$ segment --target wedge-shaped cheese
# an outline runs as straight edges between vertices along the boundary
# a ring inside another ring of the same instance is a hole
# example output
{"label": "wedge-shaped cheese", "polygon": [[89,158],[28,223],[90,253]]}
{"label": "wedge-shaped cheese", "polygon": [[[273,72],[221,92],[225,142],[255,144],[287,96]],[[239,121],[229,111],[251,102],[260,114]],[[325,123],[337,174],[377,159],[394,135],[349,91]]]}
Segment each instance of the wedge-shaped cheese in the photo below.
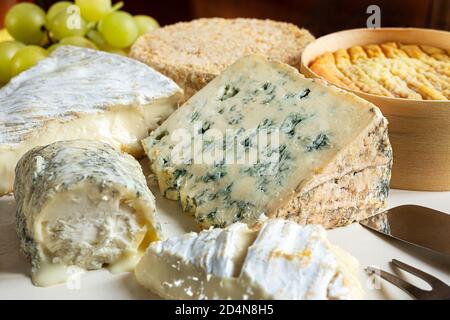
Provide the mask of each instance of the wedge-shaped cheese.
{"label": "wedge-shaped cheese", "polygon": [[52,143],[61,140],[84,139],[94,139],[109,143],[117,148],[137,156],[143,152],[139,141],[146,136],[174,111],[181,96],[181,89],[172,81],[145,65],[134,60],[100,51],[73,47],[60,47],[49,58],[45,59],[36,66],[22,73],[0,90],[0,195],[11,192],[14,179],[14,168],[20,157],[33,147]]}
{"label": "wedge-shaped cheese", "polygon": [[387,121],[376,106],[353,95],[321,81],[306,79],[293,68],[281,63],[267,60],[260,56],[249,56],[237,62],[199,92],[173,114],[156,130],[143,143],[162,192],[169,199],[180,199],[184,210],[194,215],[199,224],[205,227],[214,226],[223,227],[239,221],[253,225],[262,217],[285,217],[303,224],[321,224],[328,228],[344,225],[371,216],[385,206],[388,193],[392,161],[392,150],[388,138]]}
{"label": "wedge-shaped cheese", "polygon": [[69,267],[74,266],[87,270],[98,269],[105,265],[109,265],[111,271],[132,270],[149,243],[160,238],[160,227],[157,221],[154,197],[149,190],[139,163],[130,155],[117,151],[109,145],[91,140],[73,140],[57,142],[47,146],[34,148],[23,156],[17,166],[14,193],[17,204],[17,229],[23,252],[32,259],[32,280],[35,285],[46,286],[65,281],[72,271]]}
{"label": "wedge-shaped cheese", "polygon": [[301,226],[293,222],[277,219],[264,224],[260,231],[252,231],[245,224],[239,223],[234,224],[225,229],[216,229],[174,237],[162,242],[152,243],[134,271],[138,282],[163,298],[172,299],[354,299],[363,297],[357,273],[358,262],[346,252],[330,244],[322,227],[313,225]]}

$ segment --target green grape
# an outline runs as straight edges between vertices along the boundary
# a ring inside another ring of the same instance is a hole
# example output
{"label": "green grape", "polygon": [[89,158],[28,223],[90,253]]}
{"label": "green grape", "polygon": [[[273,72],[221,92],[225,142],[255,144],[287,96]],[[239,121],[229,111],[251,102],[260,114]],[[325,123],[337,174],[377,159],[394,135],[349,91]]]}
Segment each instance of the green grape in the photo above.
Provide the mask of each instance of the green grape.
{"label": "green grape", "polygon": [[[110,13],[112,13],[118,11],[123,7],[124,3],[123,2],[119,2],[115,4],[114,5],[111,9]],[[102,22],[104,20],[99,20],[97,23],[97,29],[100,30],[101,30]]]}
{"label": "green grape", "polygon": [[72,2],[66,1],[61,1],[53,4],[50,8],[47,13],[47,21],[53,21],[53,20],[61,11],[66,10],[71,6],[74,5]]}
{"label": "green grape", "polygon": [[87,35],[87,37],[95,43],[99,49],[110,53],[113,53],[124,56],[129,56],[127,51],[128,50],[115,48],[109,45],[105,40],[99,31],[95,30],[90,30]]}
{"label": "green grape", "polygon": [[52,39],[56,40],[60,40],[67,37],[75,36],[79,36],[83,37],[87,32],[87,28],[85,20],[80,16],[79,8],[74,5],[60,12],[55,16],[53,20],[48,22],[48,26]]}
{"label": "green grape", "polygon": [[[118,11],[123,7],[124,3],[123,2],[119,2],[115,4],[114,5],[112,8],[110,13],[112,13]],[[97,29],[100,31],[102,27],[102,24],[103,20],[101,20],[97,22]]]}
{"label": "green grape", "polygon": [[46,34],[45,26],[46,18],[45,11],[38,6],[30,3],[19,3],[11,8],[6,15],[5,20],[5,26],[9,33],[17,40],[27,44],[41,44]]}
{"label": "green grape", "polygon": [[0,86],[4,85],[10,80],[11,76],[11,61],[17,51],[24,47],[22,43],[14,41],[6,41],[4,42],[0,42]]}
{"label": "green grape", "polygon": [[41,60],[48,56],[48,52],[44,49],[40,47],[31,45],[25,47],[18,50],[14,56],[11,61],[11,76],[15,76],[24,71],[34,66]]}
{"label": "green grape", "polygon": [[129,14],[125,12],[121,11],[117,11],[110,14],[105,17],[101,22],[99,26],[99,30],[108,44],[115,48],[120,48],[118,49],[126,48],[132,45],[139,35],[139,30],[137,25],[133,17]]}
{"label": "green grape", "polygon": [[63,39],[58,43],[61,45],[70,45],[74,46],[87,48],[94,49],[98,49],[98,47],[91,41],[83,37],[77,36],[71,36],[73,37],[68,37]]}
{"label": "green grape", "polygon": [[81,10],[82,17],[88,21],[98,21],[105,17],[105,16],[111,12],[112,8],[111,0],[75,0],[75,4],[79,6]]}
{"label": "green grape", "polygon": [[128,51],[124,49],[110,48],[109,48],[105,50],[104,51],[115,54],[123,56],[128,56]]}
{"label": "green grape", "polygon": [[47,48],[47,50],[49,54],[53,53],[53,51],[54,51],[61,46],[63,46],[59,43],[56,43]]}
{"label": "green grape", "polygon": [[100,50],[105,50],[110,47],[106,42],[102,35],[99,31],[92,29],[93,30],[89,30],[86,35],[88,39],[92,41]]}
{"label": "green grape", "polygon": [[139,35],[143,35],[144,34],[152,31],[160,27],[159,23],[153,18],[149,16],[143,15],[137,15],[133,17],[139,29]]}

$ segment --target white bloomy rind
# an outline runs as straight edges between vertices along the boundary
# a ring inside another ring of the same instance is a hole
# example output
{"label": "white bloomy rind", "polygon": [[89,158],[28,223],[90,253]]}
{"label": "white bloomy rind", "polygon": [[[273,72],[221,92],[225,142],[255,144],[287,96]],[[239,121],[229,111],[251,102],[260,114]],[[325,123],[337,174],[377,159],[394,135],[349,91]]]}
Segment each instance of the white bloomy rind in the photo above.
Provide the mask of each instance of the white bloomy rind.
{"label": "white bloomy rind", "polygon": [[250,230],[245,224],[239,223],[234,224],[225,229],[211,229],[198,234],[192,233],[152,244],[136,268],[135,274],[139,283],[164,298],[173,299],[355,299],[362,298],[363,292],[357,276],[358,262],[346,252],[330,244],[322,227],[314,225],[301,226],[293,222],[278,219],[267,222],[259,231]]}
{"label": "white bloomy rind", "polygon": [[0,195],[7,193],[12,191],[13,175],[14,166],[22,155],[35,146],[49,144],[56,141],[88,138],[102,141],[135,155],[141,154],[142,150],[139,141],[175,110],[182,93],[181,89],[171,80],[140,62],[121,56],[83,48],[64,46],[54,51],[49,57],[41,61],[34,67],[22,73],[0,90],[0,177]]}

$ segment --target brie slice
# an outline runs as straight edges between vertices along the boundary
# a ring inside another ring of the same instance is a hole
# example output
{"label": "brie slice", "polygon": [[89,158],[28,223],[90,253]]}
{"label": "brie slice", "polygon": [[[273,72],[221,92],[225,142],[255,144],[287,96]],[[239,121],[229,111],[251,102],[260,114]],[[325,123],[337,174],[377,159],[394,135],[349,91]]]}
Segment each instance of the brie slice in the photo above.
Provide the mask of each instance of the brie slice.
{"label": "brie slice", "polygon": [[22,73],[0,90],[0,195],[12,192],[14,177],[14,168],[20,157],[35,146],[46,145],[60,140],[91,139],[106,142],[119,149],[138,157],[143,153],[139,141],[145,137],[174,111],[182,94],[181,90],[174,82],[140,62],[121,56],[83,48],[63,46],[32,68]]}
{"label": "brie slice", "polygon": [[139,283],[164,298],[172,299],[356,299],[363,296],[357,273],[358,262],[347,253],[331,244],[327,239],[325,230],[320,226],[312,225],[302,226],[290,221],[278,219],[267,222],[259,231],[251,230],[244,224],[238,222],[225,229],[211,229],[198,234],[194,233],[171,238],[165,241],[153,243],[137,266],[134,272]]}

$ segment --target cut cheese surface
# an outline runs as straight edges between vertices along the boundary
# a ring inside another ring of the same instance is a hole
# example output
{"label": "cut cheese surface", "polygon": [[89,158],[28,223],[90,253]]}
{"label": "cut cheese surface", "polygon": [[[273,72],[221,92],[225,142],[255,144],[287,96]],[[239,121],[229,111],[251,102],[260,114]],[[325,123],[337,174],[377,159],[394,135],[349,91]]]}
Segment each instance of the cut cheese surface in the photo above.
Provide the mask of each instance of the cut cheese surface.
{"label": "cut cheese surface", "polygon": [[211,229],[198,234],[194,233],[170,238],[165,241],[153,243],[137,266],[135,272],[136,278],[140,284],[167,299],[344,299],[361,299],[363,294],[357,275],[358,262],[347,253],[330,244],[322,227],[312,225],[302,226],[286,220],[276,219],[263,224],[259,231],[251,230],[244,224],[236,223],[224,229]]}
{"label": "cut cheese surface", "polygon": [[70,267],[76,267],[86,270],[98,269],[107,264],[113,271],[132,270],[138,259],[150,242],[160,239],[161,234],[160,227],[156,217],[155,200],[148,188],[139,163],[130,155],[118,152],[109,145],[92,140],[74,140],[58,142],[47,146],[34,148],[21,159],[17,166],[14,194],[17,204],[17,230],[24,253],[32,259],[32,273],[34,285],[45,286],[65,281],[64,275],[69,275]]}
{"label": "cut cheese surface", "polygon": [[93,139],[109,143],[118,149],[137,155],[143,153],[139,141],[146,136],[174,111],[182,94],[181,90],[174,82],[143,64],[134,60],[100,51],[67,46],[63,46],[35,66],[16,77],[0,90],[0,177],[0,195],[11,192],[14,178],[14,167],[22,155],[35,146],[45,145],[61,140],[84,139]]}
{"label": "cut cheese surface", "polygon": [[387,133],[387,121],[376,106],[353,95],[321,81],[306,79],[294,69],[284,64],[256,55],[241,59],[201,90],[173,114],[142,143],[147,154],[163,195],[170,199],[180,200],[184,210],[193,215],[201,227],[224,227],[236,222],[244,222],[253,225],[265,217],[285,217],[303,224],[321,224],[328,228],[344,225],[374,214],[384,207],[387,198],[392,160],[392,152]]}

